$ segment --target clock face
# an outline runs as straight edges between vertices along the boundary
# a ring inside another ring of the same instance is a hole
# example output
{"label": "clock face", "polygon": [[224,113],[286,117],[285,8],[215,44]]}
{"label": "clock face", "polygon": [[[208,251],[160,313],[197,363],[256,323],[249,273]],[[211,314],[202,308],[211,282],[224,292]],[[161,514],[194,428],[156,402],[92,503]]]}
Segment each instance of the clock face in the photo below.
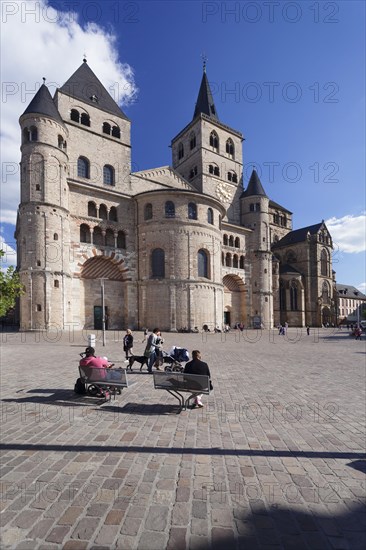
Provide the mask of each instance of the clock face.
{"label": "clock face", "polygon": [[232,191],[229,185],[226,184],[222,182],[221,182],[217,184],[216,189],[216,194],[218,198],[224,202],[229,202],[232,196]]}

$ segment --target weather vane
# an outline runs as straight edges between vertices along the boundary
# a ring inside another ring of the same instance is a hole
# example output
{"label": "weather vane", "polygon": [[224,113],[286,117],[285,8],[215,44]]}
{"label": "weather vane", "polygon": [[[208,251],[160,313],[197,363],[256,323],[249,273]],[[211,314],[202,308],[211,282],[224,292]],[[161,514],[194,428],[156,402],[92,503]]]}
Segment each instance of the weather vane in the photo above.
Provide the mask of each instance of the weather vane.
{"label": "weather vane", "polygon": [[206,66],[208,58],[207,57],[205,53],[203,53],[202,52],[201,57],[203,61],[203,71],[206,72]]}

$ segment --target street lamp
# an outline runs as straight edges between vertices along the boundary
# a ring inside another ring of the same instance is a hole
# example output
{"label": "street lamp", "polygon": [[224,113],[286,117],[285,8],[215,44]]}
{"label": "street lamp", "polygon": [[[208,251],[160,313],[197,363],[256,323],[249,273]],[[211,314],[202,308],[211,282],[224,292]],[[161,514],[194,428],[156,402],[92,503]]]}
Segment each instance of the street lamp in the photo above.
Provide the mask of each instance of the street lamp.
{"label": "street lamp", "polygon": [[101,291],[102,311],[102,345],[105,346],[106,344],[106,325],[105,320],[106,322],[105,315],[105,292],[104,281],[109,279],[107,278],[100,278],[101,284]]}

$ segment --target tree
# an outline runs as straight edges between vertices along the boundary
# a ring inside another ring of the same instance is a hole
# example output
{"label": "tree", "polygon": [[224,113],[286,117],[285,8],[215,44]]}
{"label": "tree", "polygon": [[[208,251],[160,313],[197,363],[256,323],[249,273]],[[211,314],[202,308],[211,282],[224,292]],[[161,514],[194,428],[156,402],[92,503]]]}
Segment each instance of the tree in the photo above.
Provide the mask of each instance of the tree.
{"label": "tree", "polygon": [[[14,307],[15,303],[17,297],[24,293],[24,288],[20,281],[19,274],[15,270],[14,266],[9,266],[5,272],[0,271],[0,317],[5,316],[10,308]],[[0,258],[4,256],[5,254],[3,250],[0,250]]]}

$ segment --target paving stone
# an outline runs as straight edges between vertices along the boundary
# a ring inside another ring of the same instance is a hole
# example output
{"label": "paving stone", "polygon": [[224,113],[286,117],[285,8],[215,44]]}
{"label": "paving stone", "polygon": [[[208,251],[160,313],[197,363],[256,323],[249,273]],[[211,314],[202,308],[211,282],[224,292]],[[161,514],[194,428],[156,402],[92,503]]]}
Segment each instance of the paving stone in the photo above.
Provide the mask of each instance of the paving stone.
{"label": "paving stone", "polygon": [[192,517],[197,518],[206,518],[207,516],[207,506],[206,502],[197,500],[196,500],[192,502]]}
{"label": "paving stone", "polygon": [[144,531],[141,535],[138,546],[138,548],[144,549],[155,550],[161,550],[166,547],[167,543],[167,538],[168,538],[165,534],[152,531]]}
{"label": "paving stone", "polygon": [[165,506],[155,506],[148,509],[147,517],[145,523],[145,529],[153,531],[161,531],[165,530],[167,523],[169,511],[169,508]]}
{"label": "paving stone", "polygon": [[183,528],[176,527],[172,527],[169,533],[169,537],[167,546],[167,550],[186,550],[187,544],[186,542],[187,530]]}

